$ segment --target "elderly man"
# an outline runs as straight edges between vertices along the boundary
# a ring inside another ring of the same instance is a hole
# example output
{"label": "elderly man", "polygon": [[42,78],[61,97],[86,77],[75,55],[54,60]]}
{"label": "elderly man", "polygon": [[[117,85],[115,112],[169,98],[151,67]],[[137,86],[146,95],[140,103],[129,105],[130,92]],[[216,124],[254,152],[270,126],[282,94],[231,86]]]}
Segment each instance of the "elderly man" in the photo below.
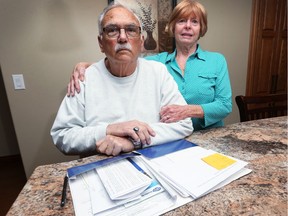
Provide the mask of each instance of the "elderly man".
{"label": "elderly man", "polygon": [[132,11],[120,4],[114,4],[107,7],[99,17],[99,32],[98,41],[101,50],[107,57],[92,65],[87,69],[85,81],[81,83],[81,92],[74,97],[65,97],[60,107],[51,131],[51,135],[57,148],[65,154],[80,154],[78,155],[101,153],[114,156],[124,152],[129,152],[136,149],[180,139],[190,135],[193,130],[191,119],[189,118],[173,123],[166,123],[160,122],[160,108],[169,104],[185,105],[186,103],[179,91],[177,85],[167,70],[165,66],[157,62],[145,60],[139,57],[143,43],[143,37],[141,33],[141,25],[139,19]]}

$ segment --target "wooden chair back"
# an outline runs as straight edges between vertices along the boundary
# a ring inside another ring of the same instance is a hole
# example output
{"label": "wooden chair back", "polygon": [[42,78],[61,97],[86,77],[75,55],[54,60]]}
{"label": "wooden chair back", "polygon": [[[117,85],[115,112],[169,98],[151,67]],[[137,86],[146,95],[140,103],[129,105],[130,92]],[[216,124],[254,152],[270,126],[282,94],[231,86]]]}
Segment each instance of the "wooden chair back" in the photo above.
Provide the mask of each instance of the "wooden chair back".
{"label": "wooden chair back", "polygon": [[257,96],[246,96],[240,95],[235,97],[235,100],[237,104],[239,110],[240,118],[240,122],[248,121],[253,120],[268,118],[280,116],[286,116],[287,114],[287,94],[271,94],[273,95]]}

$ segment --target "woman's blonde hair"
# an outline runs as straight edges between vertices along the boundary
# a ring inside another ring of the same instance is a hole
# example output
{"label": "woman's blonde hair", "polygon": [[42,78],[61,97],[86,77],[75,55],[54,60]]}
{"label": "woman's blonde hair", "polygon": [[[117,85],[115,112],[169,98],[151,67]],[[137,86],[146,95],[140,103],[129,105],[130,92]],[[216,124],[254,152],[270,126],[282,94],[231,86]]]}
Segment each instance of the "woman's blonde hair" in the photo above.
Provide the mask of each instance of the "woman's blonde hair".
{"label": "woman's blonde hair", "polygon": [[190,0],[183,0],[174,8],[171,14],[166,27],[166,31],[168,32],[170,36],[174,36],[174,32],[176,23],[179,19],[191,17],[189,16],[194,15],[199,19],[200,25],[200,37],[203,37],[206,33],[208,28],[207,23],[207,13],[203,5],[196,1]]}

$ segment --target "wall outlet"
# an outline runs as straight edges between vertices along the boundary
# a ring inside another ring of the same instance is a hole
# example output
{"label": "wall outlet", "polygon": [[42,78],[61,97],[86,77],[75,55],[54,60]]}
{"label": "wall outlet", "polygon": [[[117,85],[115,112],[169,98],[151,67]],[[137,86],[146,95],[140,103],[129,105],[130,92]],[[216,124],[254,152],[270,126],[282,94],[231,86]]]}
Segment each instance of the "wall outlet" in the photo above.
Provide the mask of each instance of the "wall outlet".
{"label": "wall outlet", "polygon": [[23,74],[13,74],[12,76],[14,85],[14,89],[17,90],[26,89],[25,86]]}

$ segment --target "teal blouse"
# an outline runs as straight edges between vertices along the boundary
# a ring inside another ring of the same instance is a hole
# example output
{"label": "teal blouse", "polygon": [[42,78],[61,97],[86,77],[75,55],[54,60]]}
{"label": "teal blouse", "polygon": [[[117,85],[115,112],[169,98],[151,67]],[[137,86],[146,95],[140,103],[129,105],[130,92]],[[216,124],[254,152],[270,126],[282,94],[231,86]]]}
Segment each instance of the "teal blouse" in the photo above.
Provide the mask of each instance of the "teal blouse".
{"label": "teal blouse", "polygon": [[178,85],[180,91],[188,104],[200,105],[204,112],[204,118],[192,118],[194,130],[198,130],[221,126],[225,125],[222,120],[230,114],[232,110],[232,93],[226,59],[222,54],[214,52],[203,51],[198,44],[197,51],[189,57],[186,64],[184,76],[182,76],[182,73],[176,61],[176,50],[172,53],[163,52],[156,55],[146,57],[146,59],[158,61],[164,63],[170,73],[174,78]]}

